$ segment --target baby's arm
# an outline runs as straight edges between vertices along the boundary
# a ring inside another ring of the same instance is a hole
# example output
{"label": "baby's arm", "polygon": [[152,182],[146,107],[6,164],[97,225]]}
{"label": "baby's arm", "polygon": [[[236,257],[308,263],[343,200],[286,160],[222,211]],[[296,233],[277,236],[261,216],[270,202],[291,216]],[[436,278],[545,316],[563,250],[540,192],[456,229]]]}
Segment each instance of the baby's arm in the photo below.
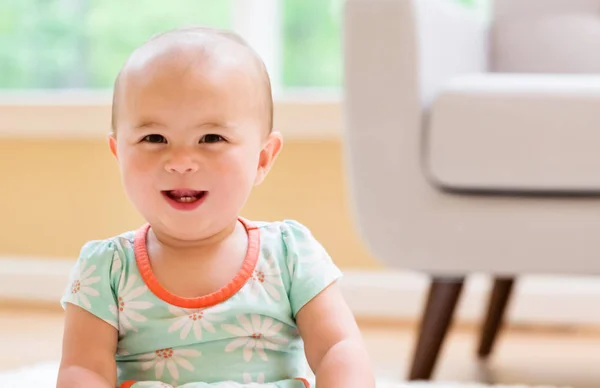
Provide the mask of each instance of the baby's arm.
{"label": "baby's arm", "polygon": [[107,323],[81,308],[70,303],[66,305],[65,316],[65,323],[62,358],[58,376],[57,388],[85,387],[90,388],[114,388],[116,384],[116,366],[115,357],[118,335],[117,330]]}
{"label": "baby's arm", "polygon": [[375,388],[375,381],[369,357],[363,342],[361,334],[351,311],[344,300],[337,283],[333,283],[317,296],[300,309],[296,317],[297,325],[304,342],[307,359],[316,377],[316,387],[321,388],[334,388],[338,387],[349,388],[353,387],[362,388]]}

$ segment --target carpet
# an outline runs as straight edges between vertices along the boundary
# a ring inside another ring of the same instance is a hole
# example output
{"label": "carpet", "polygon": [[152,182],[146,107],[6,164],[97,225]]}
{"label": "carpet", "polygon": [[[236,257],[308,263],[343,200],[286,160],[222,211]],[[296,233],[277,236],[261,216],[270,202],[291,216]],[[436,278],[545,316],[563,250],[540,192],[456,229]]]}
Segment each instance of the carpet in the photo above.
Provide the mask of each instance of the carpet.
{"label": "carpet", "polygon": [[[0,372],[0,388],[55,388],[58,367],[57,363],[43,363],[10,371]],[[377,388],[559,388],[559,387],[543,386],[506,385],[487,385],[475,383],[445,382],[396,382],[384,380],[377,381]],[[568,387],[560,387],[561,388],[570,388]]]}

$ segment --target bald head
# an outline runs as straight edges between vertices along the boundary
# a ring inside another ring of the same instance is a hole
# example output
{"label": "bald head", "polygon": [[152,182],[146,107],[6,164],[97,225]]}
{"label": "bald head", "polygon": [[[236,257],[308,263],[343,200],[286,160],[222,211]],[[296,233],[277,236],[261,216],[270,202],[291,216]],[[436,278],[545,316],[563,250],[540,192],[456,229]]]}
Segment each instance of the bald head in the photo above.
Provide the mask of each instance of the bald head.
{"label": "bald head", "polygon": [[192,27],[173,30],[157,35],[146,42],[132,53],[117,76],[114,86],[111,124],[113,132],[117,132],[121,112],[122,100],[128,85],[128,78],[134,75],[151,78],[163,71],[175,73],[182,77],[188,74],[209,78],[225,70],[232,74],[242,74],[260,114],[264,119],[264,126],[271,132],[273,123],[273,105],[270,80],[264,63],[253,49],[238,35],[229,31],[203,27]]}

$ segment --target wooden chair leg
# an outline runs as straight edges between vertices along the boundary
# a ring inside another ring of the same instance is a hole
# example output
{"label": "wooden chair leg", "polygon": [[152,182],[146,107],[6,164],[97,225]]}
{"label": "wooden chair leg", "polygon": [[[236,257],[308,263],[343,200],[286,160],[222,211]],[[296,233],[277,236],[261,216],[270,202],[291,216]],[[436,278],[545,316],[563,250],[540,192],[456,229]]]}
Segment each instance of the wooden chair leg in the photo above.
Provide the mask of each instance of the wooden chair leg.
{"label": "wooden chair leg", "polygon": [[418,339],[409,376],[409,380],[429,380],[433,373],[439,353],[447,332],[452,320],[453,314],[463,287],[464,282],[464,278],[434,278],[430,288],[427,301],[421,321]]}
{"label": "wooden chair leg", "polygon": [[482,328],[478,353],[479,359],[486,359],[491,353],[502,325],[505,311],[510,298],[511,293],[514,283],[515,278],[495,278],[492,292],[490,296],[487,313],[484,324]]}

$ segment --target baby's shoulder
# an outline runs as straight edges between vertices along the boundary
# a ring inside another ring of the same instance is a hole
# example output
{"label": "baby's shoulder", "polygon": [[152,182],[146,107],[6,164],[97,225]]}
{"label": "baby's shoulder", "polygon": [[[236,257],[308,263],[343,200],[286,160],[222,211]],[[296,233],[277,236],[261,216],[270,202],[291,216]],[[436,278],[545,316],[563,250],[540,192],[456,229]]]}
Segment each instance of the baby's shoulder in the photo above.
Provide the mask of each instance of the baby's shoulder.
{"label": "baby's shoulder", "polygon": [[[256,222],[255,224],[261,232],[260,236],[261,256],[265,258],[264,262],[270,265],[265,274],[279,273],[289,299],[292,313],[294,317],[300,309],[333,282],[343,275],[337,267],[325,248],[313,235],[307,226],[295,220],[286,219],[282,221],[270,222]],[[272,270],[277,264],[279,268],[279,272]]]}
{"label": "baby's shoulder", "polygon": [[117,291],[124,283],[125,276],[133,271],[135,265],[134,246],[134,232],[126,232],[119,235],[103,239],[91,240],[83,244],[78,257],[71,270],[68,284],[61,299],[61,304],[65,309],[68,303],[74,304],[85,309],[118,329],[118,316],[116,303]]}
{"label": "baby's shoulder", "polygon": [[80,256],[84,256],[103,254],[109,252],[119,252],[134,253],[134,247],[135,231],[127,231],[120,234],[101,239],[90,240],[84,243],[80,252]]}
{"label": "baby's shoulder", "polygon": [[284,220],[270,221],[251,221],[251,223],[261,231],[261,235],[266,235],[284,240],[289,237],[299,237],[301,238],[312,237],[312,233],[308,227],[297,220],[291,219],[282,219]]}
{"label": "baby's shoulder", "polygon": [[281,221],[267,222],[256,222],[254,223],[260,231],[260,240],[261,252],[267,256],[276,256],[285,261],[286,265],[294,265],[298,260],[302,260],[308,257],[321,257],[329,259],[327,251],[307,226],[296,220],[290,219],[285,219]]}
{"label": "baby's shoulder", "polygon": [[135,260],[134,243],[135,231],[128,231],[121,234],[102,239],[90,240],[84,243],[80,250],[77,262],[78,266],[85,265],[87,266],[92,265],[98,268],[106,268],[113,272],[119,268],[125,267],[130,260]]}
{"label": "baby's shoulder", "polygon": [[309,228],[297,220],[291,219],[286,219],[279,221],[254,221],[253,224],[260,230],[261,244],[263,247],[282,248],[289,250],[295,248],[299,245],[312,244],[316,243],[316,240]]}

